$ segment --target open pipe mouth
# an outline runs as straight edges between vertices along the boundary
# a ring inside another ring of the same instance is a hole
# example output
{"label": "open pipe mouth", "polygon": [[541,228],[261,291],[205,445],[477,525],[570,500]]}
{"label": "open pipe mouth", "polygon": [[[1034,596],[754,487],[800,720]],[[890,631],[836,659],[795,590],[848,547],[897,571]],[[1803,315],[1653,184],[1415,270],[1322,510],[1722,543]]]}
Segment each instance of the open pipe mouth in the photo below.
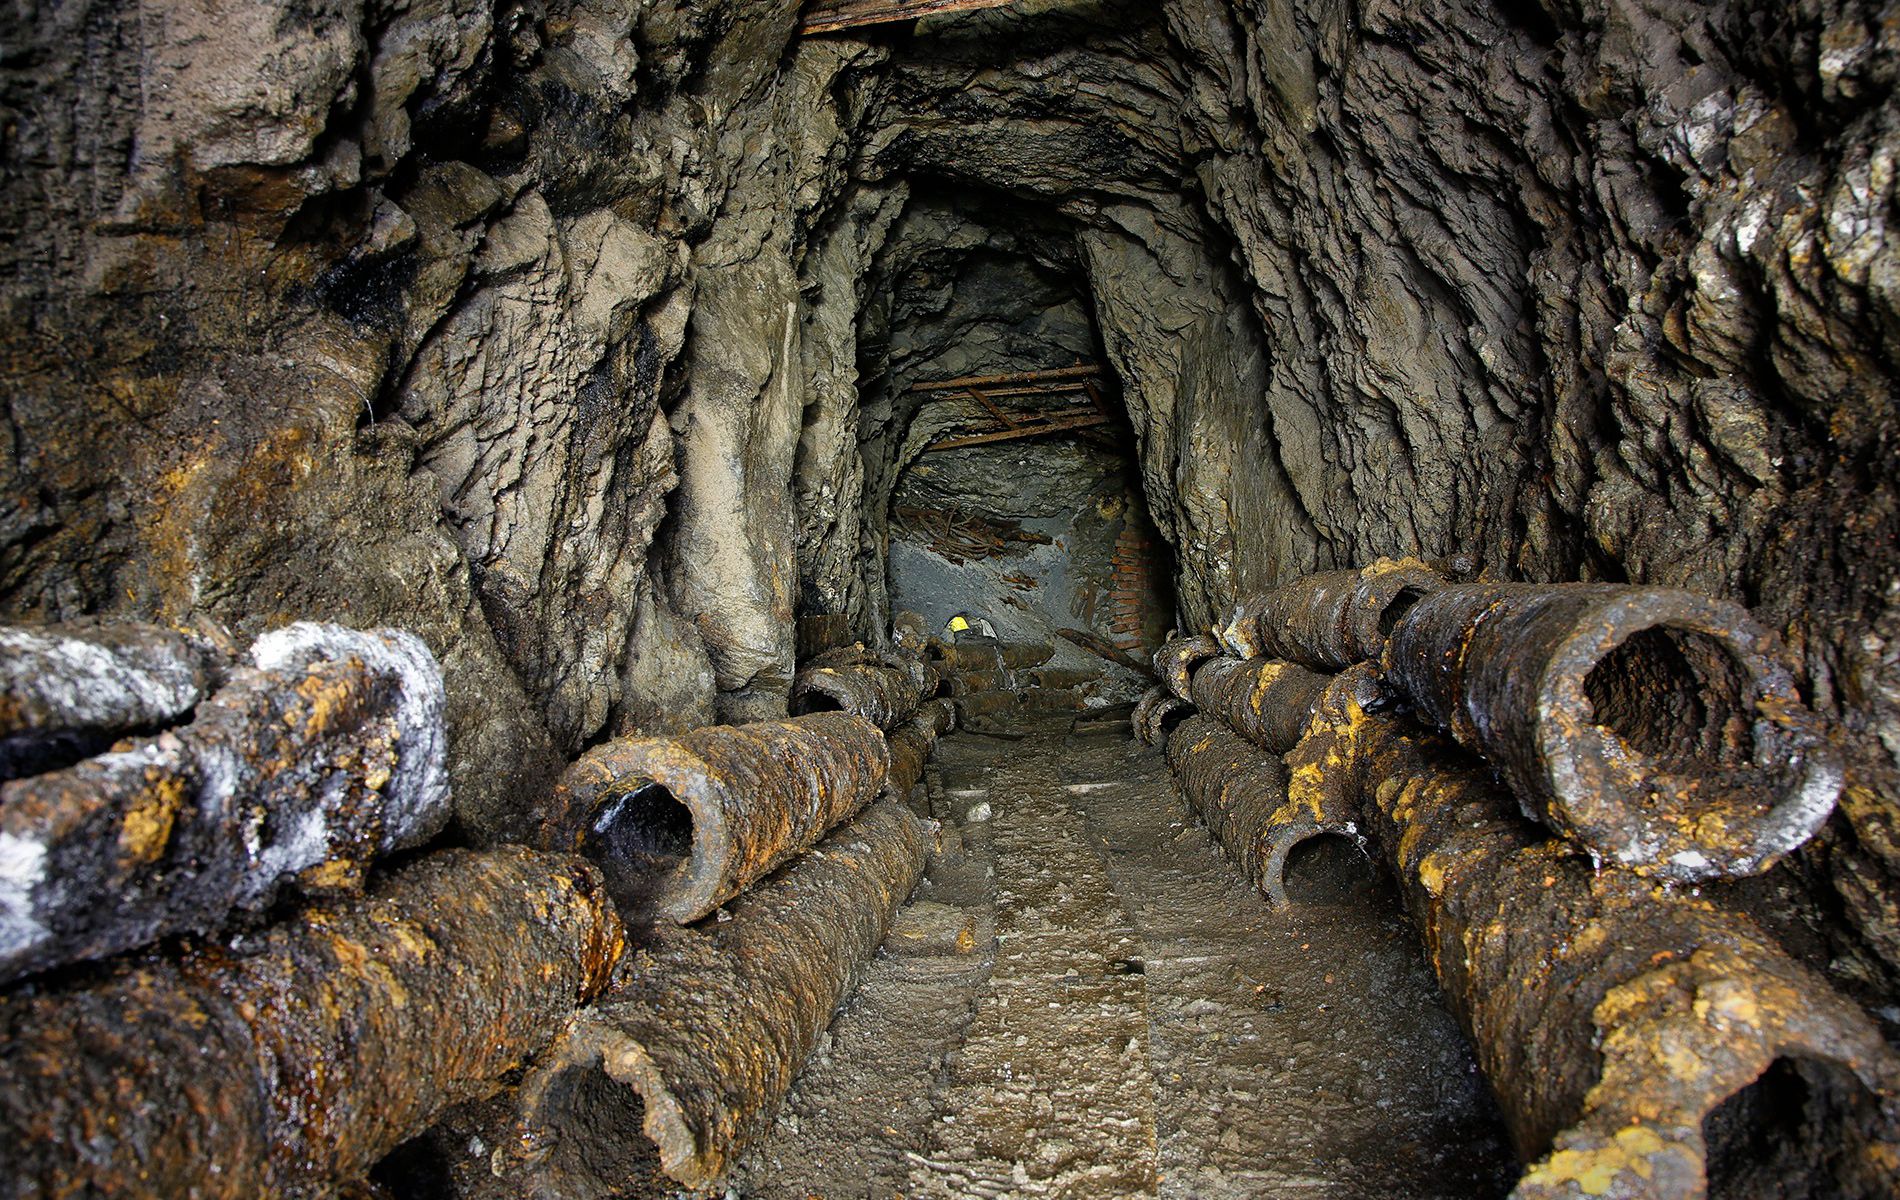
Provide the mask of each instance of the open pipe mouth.
{"label": "open pipe mouth", "polygon": [[1379,611],[1377,623],[1378,632],[1381,638],[1389,638],[1401,619],[1426,593],[1424,589],[1413,587],[1404,587]]}
{"label": "open pipe mouth", "polygon": [[1892,1196],[1892,1183],[1856,1155],[1840,1153],[1839,1136],[1873,1128],[1880,1118],[1875,1095],[1849,1070],[1823,1059],[1783,1057],[1775,1059],[1760,1076],[1712,1108],[1702,1121],[1709,1200],[1752,1200],[1771,1196],[1783,1200],[1875,1200]]}
{"label": "open pipe mouth", "polygon": [[1275,847],[1269,867],[1277,878],[1276,899],[1281,905],[1305,906],[1358,904],[1378,892],[1385,883],[1382,874],[1356,839],[1339,831],[1313,825],[1285,839],[1285,845]]}
{"label": "open pipe mouth", "polygon": [[663,1171],[658,1147],[642,1132],[648,1109],[639,1089],[613,1079],[597,1061],[567,1066],[546,1083],[542,1101],[544,1122],[554,1134],[547,1164],[548,1172],[576,1195],[661,1195],[670,1183]]}
{"label": "open pipe mouth", "polygon": [[791,707],[792,716],[801,716],[819,713],[847,711],[847,706],[841,698],[829,692],[813,688],[809,688],[794,696]]}
{"label": "open pipe mouth", "polygon": [[1755,746],[1749,718],[1752,710],[1748,676],[1726,642],[1697,631],[1660,626],[1639,631],[1612,649],[1591,670],[1582,684],[1597,724],[1665,773],[1719,780],[1727,774],[1752,768]]}
{"label": "open pipe mouth", "polygon": [[661,783],[637,777],[604,797],[584,840],[581,852],[602,868],[609,892],[624,920],[633,924],[651,920],[662,898],[689,872],[692,861],[694,821],[690,808]]}
{"label": "open pipe mouth", "polygon": [[1813,715],[1803,706],[1787,671],[1762,647],[1764,636],[1740,610],[1684,596],[1637,593],[1583,618],[1550,661],[1536,740],[1556,816],[1587,843],[1640,870],[1686,881],[1757,873],[1806,840],[1831,811],[1840,783],[1840,765]]}

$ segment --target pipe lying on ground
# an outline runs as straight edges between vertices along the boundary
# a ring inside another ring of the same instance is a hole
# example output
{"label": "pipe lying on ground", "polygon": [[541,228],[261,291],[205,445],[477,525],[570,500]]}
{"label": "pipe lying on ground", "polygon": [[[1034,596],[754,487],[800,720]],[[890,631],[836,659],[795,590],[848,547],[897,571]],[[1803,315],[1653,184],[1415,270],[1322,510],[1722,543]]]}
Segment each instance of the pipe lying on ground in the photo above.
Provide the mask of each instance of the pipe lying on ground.
{"label": "pipe lying on ground", "polygon": [[124,951],[170,934],[213,932],[235,912],[262,912],[290,885],[311,893],[355,891],[375,857],[427,841],[445,824],[450,806],[443,752],[441,677],[425,646],[406,632],[363,633],[332,627],[294,627],[257,643],[254,662],[198,708],[191,724],[61,769],[0,787],[0,979]]}
{"label": "pipe lying on ground", "polygon": [[647,1194],[659,1172],[690,1188],[713,1188],[750,1144],[769,1129],[786,1092],[889,927],[891,915],[920,879],[934,827],[895,802],[881,800],[788,869],[733,902],[729,920],[690,929],[668,929],[630,959],[615,990],[577,1018],[569,1034],[527,1074],[505,1119],[480,1134],[493,1153],[453,1171],[461,1195],[490,1197],[553,1196],[574,1200]]}
{"label": "pipe lying on ground", "polygon": [[0,1009],[0,1195],[18,1200],[86,1195],[214,1200],[327,1195],[335,1184],[356,1177],[451,1105],[486,1095],[545,1046],[569,1013],[604,988],[622,949],[621,928],[598,873],[582,860],[512,847],[487,853],[447,851],[416,863],[364,897],[310,909],[237,952],[207,947],[173,961],[151,958],[129,964],[93,986],[15,996]]}
{"label": "pipe lying on ground", "polygon": [[1674,590],[1602,585],[1478,585],[1449,586],[1422,599],[1399,621],[1387,650],[1384,677],[1417,707],[1419,715],[1491,761],[1515,790],[1527,814],[1577,839],[1600,856],[1644,873],[1686,881],[1757,874],[1811,837],[1831,811],[1841,784],[1841,762],[1770,649],[1768,636],[1740,607]]}
{"label": "pipe lying on ground", "polygon": [[786,720],[707,728],[672,737],[613,741],[586,753],[559,779],[540,837],[543,846],[582,852],[602,865],[617,902],[630,923],[665,918],[682,924],[702,918],[768,872],[817,842],[826,832],[870,803],[885,780],[891,758],[882,732],[862,716],[822,713]]}
{"label": "pipe lying on ground", "polygon": [[1158,685],[1148,690],[1137,703],[1130,719],[1136,736],[1143,745],[1153,746],[1163,744],[1171,731],[1180,721],[1194,712],[1193,706],[1186,701],[1169,693],[1164,687]]}
{"label": "pipe lying on ground", "polygon": [[[1353,730],[1346,768],[1382,855],[1395,872],[1438,979],[1469,1032],[1524,1161],[1536,1161],[1513,1194],[1523,1200],[1574,1196],[1701,1197],[1710,1169],[1727,1176],[1747,1166],[1723,1155],[1782,1154],[1800,1157],[1799,1169],[1826,1173],[1831,1197],[1887,1197],[1900,1153],[1900,1065],[1865,1015],[1745,918],[1616,868],[1598,869],[1561,839],[1548,839],[1517,816],[1515,804],[1483,768],[1434,735],[1414,735],[1394,719],[1361,712]],[[1780,1086],[1791,1071],[1806,1093],[1793,1109],[1808,1130],[1734,1138],[1717,1109],[1752,1085]]]}
{"label": "pipe lying on ground", "polygon": [[1441,575],[1416,558],[1381,559],[1363,568],[1313,573],[1243,600],[1216,633],[1226,653],[1242,658],[1279,658],[1321,671],[1337,671],[1359,661],[1378,661],[1394,623],[1419,598],[1445,585]]}
{"label": "pipe lying on ground", "polygon": [[129,621],[100,621],[36,627],[0,627],[0,779],[17,778],[53,768],[105,750],[114,740],[129,733],[154,731],[185,717],[215,683],[227,658],[207,639],[164,627]]}
{"label": "pipe lying on ground", "polygon": [[1235,659],[1222,657],[1205,662],[1194,671],[1190,683],[1190,699],[1202,713],[1218,718],[1229,728],[1255,744],[1276,753],[1286,753],[1301,739],[1313,712],[1333,677],[1282,661],[1269,659]]}
{"label": "pipe lying on ground", "polygon": [[934,749],[938,736],[934,714],[920,713],[887,735],[890,752],[890,767],[884,793],[899,801],[907,800],[912,790],[922,778],[925,766]]}
{"label": "pipe lying on ground", "polygon": [[1285,886],[1285,865],[1291,850],[1311,838],[1326,834],[1355,835],[1355,822],[1334,802],[1320,808],[1289,795],[1289,773],[1280,758],[1239,736],[1211,717],[1196,714],[1182,721],[1167,738],[1168,758],[1175,777],[1191,806],[1246,878],[1278,909],[1291,904]]}
{"label": "pipe lying on ground", "polygon": [[948,698],[939,698],[927,702],[920,707],[919,716],[929,720],[934,730],[939,736],[949,733],[956,727],[956,711],[955,702]]}
{"label": "pipe lying on ground", "polygon": [[1168,639],[1154,654],[1155,672],[1164,686],[1175,696],[1185,701],[1190,700],[1191,674],[1200,663],[1223,654],[1221,645],[1210,633],[1190,636],[1176,635]]}
{"label": "pipe lying on ground", "polygon": [[884,731],[897,727],[915,711],[927,682],[924,665],[917,659],[913,669],[868,662],[855,664],[800,669],[794,681],[791,698],[794,715],[839,711],[865,718]]}

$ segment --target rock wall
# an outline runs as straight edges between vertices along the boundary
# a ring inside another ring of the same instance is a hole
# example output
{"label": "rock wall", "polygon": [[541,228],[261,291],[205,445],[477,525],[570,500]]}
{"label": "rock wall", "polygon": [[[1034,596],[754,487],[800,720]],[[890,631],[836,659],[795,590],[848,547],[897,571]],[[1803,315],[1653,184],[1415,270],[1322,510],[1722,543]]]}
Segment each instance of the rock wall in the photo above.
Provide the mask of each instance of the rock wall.
{"label": "rock wall", "polygon": [[[860,102],[853,83],[880,55],[860,43],[791,43],[796,3],[432,0],[395,4],[287,0],[249,5],[167,1],[62,5],[22,20],[0,77],[6,131],[0,351],[9,415],[0,463],[0,607],[10,619],[124,611],[178,622],[208,616],[250,633],[304,616],[410,627],[425,636],[448,672],[458,814],[466,836],[494,838],[561,760],[607,732],[710,717],[720,695],[789,677],[793,524],[790,480],[806,390],[799,261],[839,195]],[[837,447],[807,457],[810,486],[850,472]],[[654,553],[656,530],[671,516],[673,554]]]}
{"label": "rock wall", "polygon": [[1818,705],[1835,715],[1857,761],[1838,820],[1795,872],[1820,883],[1815,912],[1839,911],[1859,934],[1834,945],[1836,970],[1890,992],[1900,953],[1895,816],[1900,812],[1900,579],[1896,579],[1893,244],[1895,15],[1885,4],[1492,3],[1482,0],[1347,4],[1325,0],[1169,0],[1161,6],[1045,3],[942,22],[895,65],[887,115],[871,146],[882,170],[989,182],[1072,219],[1089,254],[1096,309],[1140,429],[1150,499],[1181,560],[1183,616],[1194,622],[1248,583],[1385,554],[1470,552],[1494,577],[1621,579],[1688,586],[1745,601],[1786,633]]}
{"label": "rock wall", "polygon": [[0,618],[116,613],[262,629],[309,617],[414,628],[445,664],[461,831],[493,839],[561,761],[608,733],[778,712],[790,672],[794,611],[846,611],[867,635],[885,623],[882,520],[910,417],[894,397],[900,267],[985,244],[1074,277],[1123,388],[1150,508],[1176,555],[1183,622],[1198,626],[1251,586],[1387,553],[1472,554],[1492,576],[1678,583],[1743,600],[1782,629],[1855,760],[1840,817],[1796,867],[1838,972],[1893,995],[1900,954],[1900,513],[1894,467],[1896,12],[1872,0],[1707,3],[1455,0],[1040,0],[853,37],[795,38],[796,0],[93,1],[30,8],[0,61],[0,492]]}

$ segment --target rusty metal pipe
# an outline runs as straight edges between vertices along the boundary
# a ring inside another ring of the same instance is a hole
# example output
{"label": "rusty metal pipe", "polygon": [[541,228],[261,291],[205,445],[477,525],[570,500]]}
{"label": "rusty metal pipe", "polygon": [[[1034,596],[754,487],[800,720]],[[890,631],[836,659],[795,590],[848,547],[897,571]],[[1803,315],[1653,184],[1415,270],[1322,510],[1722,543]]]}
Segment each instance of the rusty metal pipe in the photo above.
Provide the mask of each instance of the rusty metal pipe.
{"label": "rusty metal pipe", "polygon": [[934,826],[893,801],[878,802],[788,869],[734,901],[728,921],[688,929],[670,928],[632,957],[613,991],[577,1018],[569,1035],[525,1076],[508,1114],[482,1136],[497,1151],[464,1175],[467,1195],[592,1200],[646,1192],[660,1173],[692,1189],[714,1188],[749,1145],[770,1128],[784,1096],[889,927],[892,914],[921,877]]}
{"label": "rusty metal pipe", "polygon": [[489,1094],[547,1044],[568,1014],[604,988],[622,948],[621,928],[597,871],[580,859],[512,847],[486,853],[447,850],[409,867],[366,896],[311,909],[239,950],[199,948],[177,960],[137,959],[90,986],[17,994],[0,1008],[0,1195],[15,1200],[92,1196],[249,1200],[326,1195],[430,1124],[448,1106]]}
{"label": "rusty metal pipe", "polygon": [[1190,683],[1190,698],[1200,712],[1217,718],[1242,737],[1275,753],[1285,753],[1297,744],[1333,676],[1314,672],[1287,662],[1270,659],[1235,659],[1222,657],[1205,662],[1194,671]]}
{"label": "rusty metal pipe", "polygon": [[1284,883],[1286,861],[1293,849],[1309,839],[1326,834],[1355,835],[1357,830],[1349,809],[1333,801],[1319,807],[1289,794],[1289,772],[1279,757],[1243,738],[1212,717],[1197,714],[1182,721],[1168,737],[1167,752],[1174,776],[1190,805],[1241,872],[1278,909],[1291,904]]}
{"label": "rusty metal pipe", "polygon": [[956,711],[955,702],[948,698],[938,698],[927,702],[920,707],[919,714],[929,719],[934,730],[939,736],[949,733],[956,727]]}
{"label": "rusty metal pipe", "polygon": [[921,660],[913,660],[915,666],[905,667],[868,662],[800,669],[794,681],[791,696],[793,714],[800,715],[828,712],[843,712],[863,717],[884,731],[897,727],[917,709],[927,683],[927,669]]}
{"label": "rusty metal pipe", "polygon": [[1155,673],[1170,693],[1185,701],[1190,700],[1191,675],[1199,664],[1222,654],[1221,645],[1210,633],[1190,636],[1177,635],[1169,638],[1153,655]]}
{"label": "rusty metal pipe", "polygon": [[662,918],[685,924],[705,916],[760,877],[817,842],[826,832],[870,803],[885,780],[891,758],[882,732],[864,717],[840,713],[821,713],[792,719],[707,728],[672,737],[618,740],[585,753],[559,780],[539,840],[547,847],[582,852],[602,865],[627,920],[641,922]]}
{"label": "rusty metal pipe", "polygon": [[1414,703],[1421,717],[1491,760],[1515,790],[1527,814],[1579,840],[1599,856],[1641,872],[1684,881],[1758,874],[1811,837],[1831,811],[1841,784],[1842,764],[1771,649],[1769,637],[1741,607],[1676,590],[1604,585],[1476,585],[1444,587],[1419,601],[1397,625],[1386,653],[1384,678]]}
{"label": "rusty metal pipe", "polygon": [[1414,733],[1394,718],[1359,713],[1342,758],[1375,840],[1396,875],[1435,972],[1473,1041],[1524,1161],[1534,1163],[1513,1194],[1521,1200],[1579,1196],[1696,1198],[1705,1195],[1710,1151],[1704,1125],[1721,1104],[1788,1059],[1807,1079],[1806,1132],[1788,1135],[1807,1169],[1831,1175],[1825,1194],[1847,1197],[1887,1196],[1900,1147],[1900,1064],[1866,1016],[1745,918],[1618,868],[1597,869],[1569,845],[1526,824],[1488,771],[1436,735]]}
{"label": "rusty metal pipe", "polygon": [[1137,703],[1130,719],[1136,736],[1142,744],[1152,746],[1164,744],[1173,728],[1196,710],[1190,703],[1171,694],[1163,687],[1158,685],[1148,690]]}
{"label": "rusty metal pipe", "polygon": [[1359,661],[1379,661],[1387,636],[1399,616],[1419,598],[1444,585],[1443,577],[1417,558],[1380,559],[1362,568],[1313,573],[1243,600],[1216,633],[1226,652],[1240,658],[1279,658],[1322,671],[1337,671]]}
{"label": "rusty metal pipe", "polygon": [[891,761],[884,794],[901,801],[907,800],[912,790],[922,778],[925,766],[934,750],[938,736],[935,712],[921,712],[887,735]]}
{"label": "rusty metal pipe", "polygon": [[153,732],[185,717],[215,685],[228,659],[209,639],[169,628],[131,621],[100,621],[33,627],[0,627],[0,779],[12,779],[55,768],[106,749],[114,739],[135,732]]}
{"label": "rusty metal pipe", "polygon": [[443,752],[442,681],[429,651],[413,635],[308,625],[260,640],[253,661],[198,709],[191,724],[54,771],[0,787],[0,980],[130,949],[169,934],[216,931],[236,912],[262,912],[289,886],[310,894],[358,890],[368,865],[380,854],[423,843],[445,824],[450,803]]}

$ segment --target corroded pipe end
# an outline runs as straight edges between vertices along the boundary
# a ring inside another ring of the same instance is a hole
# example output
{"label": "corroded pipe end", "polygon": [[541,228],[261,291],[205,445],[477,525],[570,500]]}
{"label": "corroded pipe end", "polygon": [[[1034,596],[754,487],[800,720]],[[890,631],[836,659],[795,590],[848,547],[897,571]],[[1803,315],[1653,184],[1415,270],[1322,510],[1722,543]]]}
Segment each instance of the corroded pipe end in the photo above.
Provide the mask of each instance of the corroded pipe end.
{"label": "corroded pipe end", "polygon": [[1771,649],[1770,636],[1738,606],[1673,589],[1577,585],[1467,585],[1445,588],[1422,599],[1402,620],[1385,654],[1386,678],[1413,701],[1420,716],[1490,760],[1513,786],[1526,813],[1573,837],[1597,855],[1641,873],[1684,881],[1757,874],[1812,836],[1830,813],[1841,785],[1842,763]]}
{"label": "corroded pipe end", "polygon": [[1564,828],[1583,842],[1641,873],[1687,881],[1758,874],[1810,838],[1831,813],[1842,783],[1841,756],[1826,742],[1819,722],[1801,702],[1788,670],[1767,651],[1768,635],[1738,606],[1672,590],[1642,589],[1607,599],[1575,622],[1549,659],[1538,701],[1535,743]]}
{"label": "corroded pipe end", "polygon": [[1190,699],[1191,673],[1201,662],[1222,654],[1221,645],[1210,633],[1190,636],[1176,636],[1171,638],[1156,651],[1153,660],[1156,672],[1161,681],[1173,695],[1184,701]]}
{"label": "corroded pipe end", "polygon": [[1341,615],[1341,635],[1343,646],[1353,661],[1379,662],[1389,637],[1407,611],[1423,597],[1445,586],[1447,581],[1436,569],[1413,556],[1399,559],[1382,558],[1360,569],[1350,600]]}
{"label": "corroded pipe end", "polygon": [[1436,569],[1415,557],[1381,558],[1361,568],[1320,572],[1307,575],[1242,600],[1216,633],[1227,652],[1241,658],[1278,658],[1321,671],[1336,671],[1357,662],[1379,660],[1390,632],[1414,602],[1447,583]]}
{"label": "corroded pipe end", "polygon": [[890,750],[882,733],[866,718],[842,713],[820,713],[788,720],[702,729],[676,737],[622,740],[596,748],[572,765],[555,787],[551,814],[539,835],[542,845],[584,851],[607,867],[616,898],[629,921],[671,920],[682,924],[698,920],[872,801],[890,770]]}
{"label": "corroded pipe end", "polygon": [[1169,694],[1163,687],[1157,686],[1148,690],[1137,704],[1130,720],[1138,739],[1143,745],[1156,746],[1165,742],[1171,729],[1194,711],[1191,703]]}
{"label": "corroded pipe end", "polygon": [[[1800,1153],[1792,1147],[1774,1148],[1760,1123],[1785,1119],[1774,1110],[1790,1109],[1800,1128],[1773,1127],[1773,1134],[1826,1155],[1824,1172],[1832,1196],[1889,1197],[1900,1157],[1900,1064],[1863,1012],[1791,959],[1749,923],[1724,913],[1709,920],[1703,945],[1611,988],[1594,1010],[1603,1071],[1585,1099],[1581,1118],[1556,1136],[1550,1150],[1524,1174],[1512,1196],[1518,1200],[1552,1200],[1579,1195],[1702,1197],[1712,1176],[1746,1172],[1750,1155]],[[1778,1173],[1790,1165],[1778,1158],[1765,1169]]]}

